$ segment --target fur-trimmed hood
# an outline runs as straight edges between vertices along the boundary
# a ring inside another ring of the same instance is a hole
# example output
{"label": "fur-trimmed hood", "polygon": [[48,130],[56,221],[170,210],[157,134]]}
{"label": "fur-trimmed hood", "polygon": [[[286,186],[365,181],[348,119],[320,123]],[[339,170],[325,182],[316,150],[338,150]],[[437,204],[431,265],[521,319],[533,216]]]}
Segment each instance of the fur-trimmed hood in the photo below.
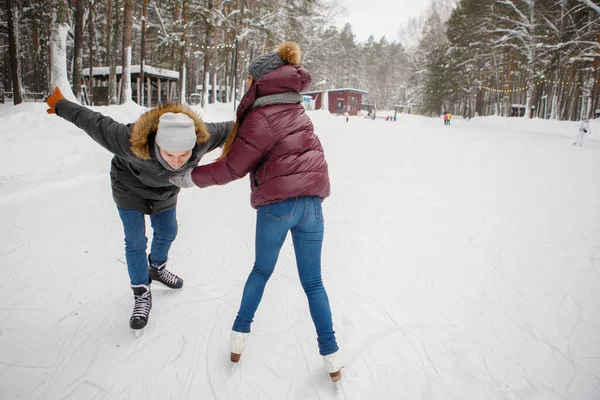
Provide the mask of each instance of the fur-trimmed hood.
{"label": "fur-trimmed hood", "polygon": [[210,134],[205,124],[195,112],[185,105],[177,104],[167,104],[151,110],[143,114],[133,125],[131,129],[130,143],[132,153],[137,157],[143,160],[151,160],[148,138],[152,135],[155,135],[157,131],[160,117],[163,114],[168,112],[175,113],[183,113],[190,117],[194,122],[196,134],[196,145],[205,144],[210,139]]}

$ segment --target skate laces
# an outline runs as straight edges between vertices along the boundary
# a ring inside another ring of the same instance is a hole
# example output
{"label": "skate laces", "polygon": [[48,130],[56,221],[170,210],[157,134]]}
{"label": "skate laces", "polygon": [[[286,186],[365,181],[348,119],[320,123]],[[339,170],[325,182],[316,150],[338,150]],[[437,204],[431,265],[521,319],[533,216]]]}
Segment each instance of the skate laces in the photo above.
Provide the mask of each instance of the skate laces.
{"label": "skate laces", "polygon": [[249,333],[245,333],[233,331],[231,332],[229,345],[230,351],[237,354],[241,354],[245,348],[246,342],[249,336]]}
{"label": "skate laces", "polygon": [[151,307],[151,293],[149,290],[144,293],[140,295],[135,295],[135,302],[133,311],[132,318],[140,317],[143,318],[147,318]]}
{"label": "skate laces", "polygon": [[177,283],[178,277],[178,276],[169,271],[164,267],[157,269],[157,270],[159,278],[160,281],[170,285],[174,285]]}
{"label": "skate laces", "polygon": [[340,360],[337,356],[338,356],[337,352],[336,352],[329,355],[323,357],[328,372],[333,373],[339,371],[342,367],[343,366]]}

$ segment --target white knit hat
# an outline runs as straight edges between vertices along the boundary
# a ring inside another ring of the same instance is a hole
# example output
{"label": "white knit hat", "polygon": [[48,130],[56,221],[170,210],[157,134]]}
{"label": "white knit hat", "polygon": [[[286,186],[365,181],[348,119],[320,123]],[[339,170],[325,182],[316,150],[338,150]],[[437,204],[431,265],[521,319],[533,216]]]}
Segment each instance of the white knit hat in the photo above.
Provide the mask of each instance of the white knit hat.
{"label": "white knit hat", "polygon": [[160,116],[159,121],[156,138],[157,145],[164,150],[171,151],[187,151],[193,149],[196,143],[196,133],[193,120],[185,114],[181,113],[176,113],[166,112]]}

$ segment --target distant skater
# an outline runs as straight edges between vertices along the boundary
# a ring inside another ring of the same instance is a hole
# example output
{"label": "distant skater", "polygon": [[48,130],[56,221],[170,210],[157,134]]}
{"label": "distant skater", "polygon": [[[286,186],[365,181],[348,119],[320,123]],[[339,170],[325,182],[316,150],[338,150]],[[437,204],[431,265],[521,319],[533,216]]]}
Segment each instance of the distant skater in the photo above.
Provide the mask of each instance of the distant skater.
{"label": "distant skater", "polygon": [[572,145],[577,145],[582,146],[584,141],[585,135],[587,134],[591,134],[591,130],[589,122],[589,119],[585,118],[582,122],[579,128],[578,134],[575,141]]}

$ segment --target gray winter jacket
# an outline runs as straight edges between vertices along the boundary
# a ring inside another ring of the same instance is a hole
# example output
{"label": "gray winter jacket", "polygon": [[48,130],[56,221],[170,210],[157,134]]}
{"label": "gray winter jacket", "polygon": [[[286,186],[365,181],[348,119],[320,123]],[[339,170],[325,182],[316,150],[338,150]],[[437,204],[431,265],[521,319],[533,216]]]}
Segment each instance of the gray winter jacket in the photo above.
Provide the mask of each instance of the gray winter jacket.
{"label": "gray winter jacket", "polygon": [[113,154],[110,173],[113,198],[118,207],[138,210],[146,214],[153,215],[175,207],[180,189],[169,182],[169,178],[179,173],[166,169],[156,157],[154,142],[160,116],[165,112],[184,113],[194,120],[196,130],[197,140],[190,159],[184,168],[195,167],[203,155],[223,145],[234,122],[204,123],[194,111],[187,107],[179,104],[169,104],[146,112],[133,124],[126,125],[119,123],[108,117],[67,100],[62,100],[57,103],[55,108],[57,115],[74,124],[84,131],[94,140]]}

